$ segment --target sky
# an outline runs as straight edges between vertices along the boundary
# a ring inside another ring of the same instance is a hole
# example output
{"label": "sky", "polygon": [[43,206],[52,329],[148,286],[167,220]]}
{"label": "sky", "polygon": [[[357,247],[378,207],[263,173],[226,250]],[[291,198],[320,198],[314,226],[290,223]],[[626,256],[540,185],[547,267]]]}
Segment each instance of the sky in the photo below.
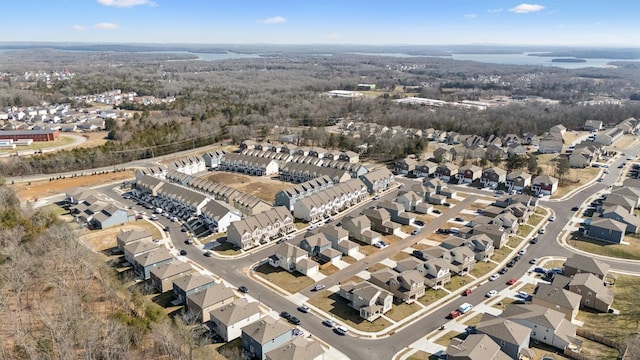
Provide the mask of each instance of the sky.
{"label": "sky", "polygon": [[4,0],[3,5],[3,28],[0,34],[0,41],[75,42],[102,43],[139,43],[258,44],[351,44],[374,45],[411,44],[420,45],[493,44],[517,45],[640,46],[640,0],[534,0],[527,2],[492,0],[416,0],[410,1],[338,0]]}

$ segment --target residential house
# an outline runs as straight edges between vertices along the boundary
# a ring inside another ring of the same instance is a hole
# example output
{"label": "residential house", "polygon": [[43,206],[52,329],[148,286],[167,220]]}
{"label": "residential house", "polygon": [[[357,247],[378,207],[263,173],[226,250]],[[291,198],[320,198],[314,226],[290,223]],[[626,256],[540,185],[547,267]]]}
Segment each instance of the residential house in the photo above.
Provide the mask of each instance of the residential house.
{"label": "residential house", "polygon": [[483,233],[479,235],[474,235],[465,240],[464,246],[466,246],[474,252],[474,257],[476,261],[488,262],[494,254],[494,245],[493,240]]}
{"label": "residential house", "polygon": [[173,255],[169,251],[169,250],[163,247],[158,247],[150,251],[134,256],[132,264],[137,275],[144,280],[150,279],[150,272],[155,268],[169,263],[175,259]]}
{"label": "residential house", "polygon": [[412,214],[405,212],[405,206],[397,202],[385,200],[378,203],[378,207],[381,208],[386,209],[389,213],[391,217],[391,221],[406,225],[412,224],[416,217]]}
{"label": "residential house", "polygon": [[300,219],[310,222],[318,221],[327,218],[361,202],[367,197],[367,186],[359,179],[351,179],[347,181],[325,189],[316,193],[296,201],[294,205],[294,217]]}
{"label": "residential house", "polygon": [[366,186],[370,194],[377,194],[385,190],[394,184],[394,175],[387,168],[382,168],[377,170],[370,172],[360,177],[362,181]]}
{"label": "residential house", "polygon": [[379,287],[392,293],[394,297],[398,302],[402,302],[410,304],[414,302],[425,294],[425,286],[423,276],[416,270],[409,270],[402,272],[399,274],[388,268],[385,268],[377,271],[371,274],[370,282]]}
{"label": "residential house", "polygon": [[567,320],[573,322],[577,315],[580,306],[581,296],[565,289],[548,284],[539,284],[532,296],[532,304],[543,306],[563,313]]}
{"label": "residential house", "polygon": [[459,168],[456,177],[459,183],[469,184],[478,179],[482,176],[482,168],[474,165],[466,165]]}
{"label": "residential house", "polygon": [[596,132],[601,130],[603,125],[603,122],[598,120],[586,120],[584,125],[583,126],[583,130]]}
{"label": "residential house", "polygon": [[550,128],[549,131],[551,133],[558,133],[562,136],[564,135],[567,130],[563,125],[559,124]]}
{"label": "residential house", "polygon": [[525,156],[526,154],[526,150],[520,143],[515,142],[511,143],[507,146],[507,155],[510,156]]}
{"label": "residential house", "polygon": [[584,168],[591,167],[592,163],[597,159],[597,156],[586,148],[579,149],[575,149],[569,156],[569,163],[570,167],[575,168]]}
{"label": "residential house", "polygon": [[[630,198],[634,200],[633,205],[634,208],[640,208],[640,188],[633,186],[628,186],[625,185],[621,186],[612,188],[611,194],[622,195]],[[632,180],[634,179],[629,179]]]}
{"label": "residential house", "polygon": [[482,170],[482,174],[480,178],[480,182],[484,187],[488,187],[492,189],[496,188],[501,184],[505,184],[507,176],[507,172],[503,169],[496,167],[490,167]]}
{"label": "residential house", "polygon": [[123,251],[125,260],[133,266],[135,263],[135,257],[154,250],[160,247],[157,243],[150,241],[146,240],[142,241],[132,242],[124,246]]}
{"label": "residential house", "polygon": [[442,256],[444,260],[448,262],[450,270],[458,275],[462,276],[468,274],[472,269],[476,262],[474,252],[466,246],[461,246],[449,250],[448,252],[444,252]]}
{"label": "residential house", "polygon": [[216,308],[209,313],[209,321],[211,329],[222,338],[224,342],[229,342],[241,337],[242,333],[242,328],[259,320],[261,315],[258,302],[249,302],[245,299],[240,298],[226,305]]}
{"label": "residential house", "polygon": [[329,177],[334,183],[339,183],[352,179],[348,171],[336,168],[326,167],[303,163],[289,162],[282,166],[279,170],[280,180],[298,183],[302,183],[323,176]]}
{"label": "residential house", "polygon": [[293,218],[288,210],[285,207],[279,206],[268,211],[255,215],[247,217],[243,220],[234,222],[228,227],[227,234],[227,241],[232,244],[244,250],[257,246],[262,243],[265,243],[273,239],[294,231],[294,225]]}
{"label": "residential house", "polygon": [[458,171],[458,166],[454,164],[450,163],[446,163],[448,164],[442,164],[437,167],[433,177],[435,177],[445,182],[449,182],[457,175]]}
{"label": "residential house", "polygon": [[394,171],[397,174],[405,174],[403,175],[411,174],[414,172],[417,164],[417,160],[415,158],[411,157],[406,157],[405,159],[399,160],[395,162]]}
{"label": "residential house", "polygon": [[176,298],[182,303],[186,304],[187,298],[191,295],[204,290],[210,287],[214,286],[215,282],[213,278],[197,273],[193,273],[178,278],[173,281],[173,291]]}
{"label": "residential house", "polygon": [[449,263],[442,258],[432,258],[420,263],[415,269],[424,276],[424,283],[432,289],[437,290],[441,289],[445,285],[451,281],[451,273]]}
{"label": "residential house", "polygon": [[187,296],[187,310],[191,313],[201,322],[206,322],[210,320],[210,312],[213,310],[232,303],[235,298],[235,294],[233,290],[222,283],[214,283],[212,286]]}
{"label": "residential house", "polygon": [[506,185],[508,191],[521,191],[530,186],[532,177],[528,173],[521,171],[517,170],[507,174]]}
{"label": "residential house", "polygon": [[507,243],[508,239],[508,235],[500,225],[494,224],[480,224],[473,227],[472,234],[475,235],[481,235],[483,234],[493,241],[493,245],[495,249],[499,249],[503,247]]}
{"label": "residential house", "polygon": [[602,202],[602,208],[613,207],[617,206],[621,207],[626,211],[630,213],[632,212],[636,206],[637,199],[633,196],[619,192],[617,193],[613,193],[606,195],[606,198]]}
{"label": "residential house", "polygon": [[464,339],[455,337],[451,339],[449,346],[445,349],[446,358],[449,360],[509,360],[513,358],[503,352],[498,344],[489,336],[485,334],[470,334]]}
{"label": "residential house", "polygon": [[152,234],[149,230],[146,229],[142,230],[120,230],[116,237],[117,243],[117,247],[120,251],[124,251],[124,247],[129,244],[140,241],[150,242],[152,239]]}
{"label": "residential house", "polygon": [[150,277],[153,287],[162,293],[169,291],[173,289],[173,281],[178,278],[189,274],[194,271],[190,264],[186,262],[176,261],[172,261],[172,262],[155,267],[150,272]]}
{"label": "residential house", "polygon": [[572,280],[568,283],[568,290],[581,296],[580,306],[591,308],[607,314],[614,300],[614,293],[609,288],[605,286],[603,280],[597,277],[596,275],[588,273],[581,273],[574,275]]}
{"label": "residential house", "polygon": [[450,162],[454,160],[452,150],[451,152],[452,148],[447,146],[448,147],[440,147],[435,150],[433,155],[433,159],[438,163],[445,163]]}
{"label": "residential house", "polygon": [[524,350],[529,348],[529,343],[532,331],[527,327],[511,320],[495,316],[488,313],[484,313],[480,322],[476,328],[476,332],[480,334],[486,334],[495,342],[499,345],[501,350],[513,359],[519,359]]}
{"label": "residential house", "polygon": [[619,244],[623,241],[627,227],[625,223],[609,218],[597,218],[590,223],[589,228],[585,233],[586,236],[602,241],[617,244]]}
{"label": "residential house", "polygon": [[637,129],[639,123],[637,119],[631,117],[621,121],[618,125],[617,123],[616,128],[618,128],[624,131],[624,133],[629,134],[634,133]]}
{"label": "residential house", "polygon": [[[269,259],[269,264],[273,267],[278,268],[282,268],[289,272],[297,271],[305,275],[317,273],[318,269],[318,264],[309,259],[309,251],[289,243],[283,243],[277,247],[274,254]],[[315,269],[310,262],[310,261],[315,263]]]}
{"label": "residential house", "polygon": [[242,215],[238,210],[234,209],[229,205],[217,200],[210,200],[202,207],[200,215],[207,229],[213,233],[219,233],[226,232],[230,224],[234,222],[242,220]]}
{"label": "residential house", "polygon": [[275,200],[275,206],[284,206],[291,211],[293,211],[295,203],[299,200],[317,193],[333,186],[334,184],[330,178],[326,176],[315,178],[303,183],[297,184],[276,193]]}
{"label": "residential house", "polygon": [[513,213],[509,212],[504,212],[494,217],[494,223],[499,224],[509,233],[512,234],[516,234],[519,227],[519,220]]}
{"label": "residential house", "polygon": [[626,224],[626,233],[637,233],[640,226],[640,218],[634,214],[631,213],[626,209],[622,206],[618,205],[612,205],[614,206],[609,206],[603,209],[601,217],[615,220]]}
{"label": "residential house", "polygon": [[539,175],[533,179],[533,183],[531,189],[535,194],[551,195],[557,190],[558,184],[558,179],[548,175]]}
{"label": "residential house", "polygon": [[360,162],[359,154],[356,153],[352,151],[345,151],[339,155],[338,160],[347,162],[352,163],[356,163]]}
{"label": "residential house", "polygon": [[278,174],[278,162],[272,159],[235,153],[227,153],[222,156],[218,168],[222,170],[242,173],[244,174],[256,176],[270,176],[274,174]]}
{"label": "residential house", "polygon": [[577,339],[576,334],[578,326],[572,323],[560,312],[547,307],[533,304],[516,304],[512,303],[506,305],[505,309],[500,316],[504,318],[524,326],[531,330],[531,337],[535,342],[539,342],[561,350],[569,349],[578,350],[583,342]]}
{"label": "residential house", "polygon": [[221,162],[222,162],[222,158],[226,152],[227,151],[221,150],[215,150],[213,151],[205,152],[203,155],[203,159],[206,167],[210,169],[217,169]]}
{"label": "residential house", "polygon": [[583,273],[589,273],[594,275],[603,281],[607,278],[609,271],[609,265],[606,263],[592,257],[578,254],[575,254],[566,260],[563,267],[563,273],[565,276],[572,277],[575,275]]}
{"label": "residential house", "polygon": [[266,360],[266,354],[292,340],[294,336],[293,329],[283,321],[274,319],[267,317],[261,319],[243,327],[241,335],[243,349],[250,354],[252,359]]}
{"label": "residential house", "polygon": [[342,228],[348,231],[349,237],[361,242],[371,245],[380,241],[382,236],[376,232],[371,230],[371,221],[367,216],[363,215],[359,215],[355,216],[348,215],[343,218],[342,223]]}
{"label": "residential house", "polygon": [[489,135],[486,141],[486,147],[488,150],[489,146],[494,146],[500,148],[503,146],[503,142],[501,138],[498,136],[491,134],[493,135]]}
{"label": "residential house", "polygon": [[423,196],[421,196],[412,191],[402,191],[398,193],[396,199],[396,203],[400,204],[404,207],[405,211],[417,212],[421,212],[426,213],[426,211],[418,211],[418,209],[425,210],[423,203]]}
{"label": "residential house", "polygon": [[384,234],[395,234],[399,232],[401,227],[401,224],[391,221],[391,214],[386,209],[382,208],[372,209],[374,208],[367,208],[369,209],[364,209],[361,213],[369,219],[371,223],[372,230]]}
{"label": "residential house", "polygon": [[[485,148],[478,145],[471,145],[471,146],[460,149],[459,148],[460,156],[456,154],[454,158],[459,158],[463,159],[472,160],[482,159],[486,157],[486,152]],[[453,148],[452,151],[458,152],[457,148]]]}
{"label": "residential house", "polygon": [[416,164],[413,174],[417,177],[428,177],[434,174],[437,167],[437,164],[433,162],[429,161],[424,161]]}
{"label": "residential house", "polygon": [[359,252],[359,245],[354,242],[349,240],[349,232],[347,229],[333,225],[325,225],[316,230],[318,233],[322,233],[331,243],[331,247],[346,256],[352,256]]}
{"label": "residential house", "polygon": [[623,136],[626,131],[622,128],[616,127],[598,133],[595,138],[595,142],[601,144],[605,146],[609,146],[611,145]]}
{"label": "residential house", "polygon": [[118,207],[112,204],[96,204],[95,206],[91,206],[89,210],[91,211],[92,215],[88,222],[96,229],[105,229],[113,226],[122,225],[125,223],[134,219],[135,215],[133,211]]}
{"label": "residential house", "polygon": [[360,317],[370,322],[375,320],[387,312],[392,309],[393,296],[392,294],[380,288],[366,282],[355,283],[351,281],[340,286],[338,294],[349,302],[349,306],[359,312]]}
{"label": "residential house", "polygon": [[542,140],[539,145],[538,151],[543,154],[559,153],[562,152],[563,144],[562,140]]}
{"label": "residential house", "polygon": [[296,337],[291,341],[271,351],[266,354],[266,360],[323,360],[325,351],[319,343],[306,337]]}
{"label": "residential house", "polygon": [[485,150],[485,158],[490,161],[493,161],[494,159],[505,160],[507,157],[507,152],[500,146],[495,145],[491,144],[493,145],[488,145]]}
{"label": "residential house", "polygon": [[308,256],[312,258],[319,257],[322,252],[332,247],[332,244],[323,233],[319,232],[317,233],[307,233],[303,239],[300,242],[298,246],[304,250],[308,252]]}

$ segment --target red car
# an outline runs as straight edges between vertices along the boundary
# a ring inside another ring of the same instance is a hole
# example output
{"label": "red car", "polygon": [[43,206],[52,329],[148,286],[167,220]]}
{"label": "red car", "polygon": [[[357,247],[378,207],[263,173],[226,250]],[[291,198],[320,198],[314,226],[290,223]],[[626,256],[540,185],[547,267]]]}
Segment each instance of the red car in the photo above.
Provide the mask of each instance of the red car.
{"label": "red car", "polygon": [[467,289],[465,290],[464,290],[462,294],[463,296],[467,296],[471,294],[472,292],[472,290],[471,289]]}
{"label": "red car", "polygon": [[457,310],[453,310],[455,311],[450,312],[448,316],[450,319],[454,319],[458,317],[463,314],[459,311]]}
{"label": "red car", "polygon": [[507,281],[507,285],[512,285],[516,283],[518,281],[514,278],[511,278],[511,279]]}

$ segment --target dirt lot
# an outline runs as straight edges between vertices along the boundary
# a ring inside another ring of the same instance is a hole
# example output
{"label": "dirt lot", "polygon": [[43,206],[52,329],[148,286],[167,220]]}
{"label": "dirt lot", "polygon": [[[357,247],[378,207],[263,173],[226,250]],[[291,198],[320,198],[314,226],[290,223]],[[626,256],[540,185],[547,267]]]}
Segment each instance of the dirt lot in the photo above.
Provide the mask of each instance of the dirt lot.
{"label": "dirt lot", "polygon": [[92,231],[83,229],[79,239],[94,251],[98,252],[115,247],[116,245],[116,237],[120,230],[148,230],[152,232],[154,238],[160,238],[161,235],[158,229],[146,221],[138,221],[137,223],[101,230],[94,230]]}
{"label": "dirt lot", "polygon": [[108,132],[106,131],[99,131],[101,132],[96,132],[81,134],[81,136],[85,137],[87,140],[83,143],[77,147],[85,148],[88,147],[93,147],[101,145],[107,142],[107,138]]}
{"label": "dirt lot", "polygon": [[207,180],[224,184],[249,194],[253,195],[270,203],[274,201],[276,193],[292,185],[281,181],[275,177],[271,178],[267,177],[249,176],[241,174],[226,172],[217,172],[208,176],[207,175]]}
{"label": "dirt lot", "polygon": [[122,172],[102,174],[98,175],[89,175],[50,181],[42,181],[27,183],[22,183],[11,185],[18,194],[19,197],[24,200],[33,200],[35,199],[63,193],[71,189],[84,186],[88,187],[100,185],[112,182],[117,182],[129,179],[133,179],[135,175],[133,171],[122,171]]}

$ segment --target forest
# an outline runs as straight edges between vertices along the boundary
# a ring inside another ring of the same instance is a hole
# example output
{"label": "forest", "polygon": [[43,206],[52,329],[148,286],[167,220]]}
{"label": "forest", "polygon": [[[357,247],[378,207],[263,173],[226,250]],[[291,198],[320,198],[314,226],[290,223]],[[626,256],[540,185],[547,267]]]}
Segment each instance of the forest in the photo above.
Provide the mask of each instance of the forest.
{"label": "forest", "polygon": [[[355,149],[366,143],[368,150],[362,156],[391,161],[425,145],[422,140],[408,141],[402,136],[375,138],[362,137],[358,139],[328,133],[325,128],[335,118],[422,129],[430,128],[484,136],[510,134],[541,134],[553,125],[562,124],[569,129],[580,129],[586,119],[602,120],[608,126],[627,118],[640,116],[639,94],[640,75],[637,62],[621,62],[611,68],[588,68],[571,70],[553,67],[501,65],[427,57],[400,58],[347,54],[311,54],[287,53],[258,58],[217,61],[205,61],[180,58],[181,54],[110,52],[72,52],[32,49],[0,53],[1,72],[5,74],[0,82],[0,103],[4,106],[26,106],[47,103],[71,103],[81,109],[85,104],[74,102],[73,96],[99,93],[115,89],[160,97],[175,96],[175,103],[145,107],[135,104],[121,104],[122,108],[142,111],[141,115],[110,128],[109,143],[96,148],[71,150],[28,158],[13,157],[0,165],[0,172],[8,176],[81,170],[117,164],[227,140],[237,143],[245,139],[273,139],[279,134],[298,133],[300,145],[320,145],[328,148]],[[517,102],[481,111],[445,108],[434,111],[425,107],[395,104],[394,99],[409,95],[449,101],[486,99],[495,96],[535,96],[558,101],[556,105],[543,102]],[[352,90],[358,83],[376,83],[377,91],[357,100],[320,96],[327,91],[335,89]],[[74,73],[73,77],[51,82],[22,80],[20,75],[26,71],[54,72],[63,70]],[[581,102],[603,98],[620,100],[620,104],[585,105]]]}

